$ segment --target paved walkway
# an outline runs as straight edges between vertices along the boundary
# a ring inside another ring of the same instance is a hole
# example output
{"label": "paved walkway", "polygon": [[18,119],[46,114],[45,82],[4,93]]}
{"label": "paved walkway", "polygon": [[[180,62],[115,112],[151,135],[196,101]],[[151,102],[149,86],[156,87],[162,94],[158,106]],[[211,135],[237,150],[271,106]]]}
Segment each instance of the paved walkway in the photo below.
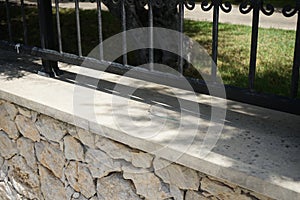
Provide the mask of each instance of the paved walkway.
{"label": "paved walkway", "polygon": [[[296,23],[297,19],[296,15],[292,17],[288,18],[283,16],[281,12],[276,12],[271,16],[266,16],[261,13],[260,18],[260,27],[267,28],[276,28],[290,30],[296,30]],[[228,14],[220,11],[220,22],[223,23],[239,24],[243,25],[247,25],[251,26],[252,20],[252,13],[246,14],[240,14],[238,7],[239,6],[233,5],[232,11]],[[205,12],[201,9],[201,5],[196,3],[196,7],[191,11],[185,9],[185,18],[200,21],[212,21],[213,17],[213,11]],[[80,2],[80,9],[96,9],[96,3],[84,2]],[[65,3],[60,3],[60,7],[65,8],[74,8],[74,2],[67,2]],[[103,10],[108,10],[103,4]]]}

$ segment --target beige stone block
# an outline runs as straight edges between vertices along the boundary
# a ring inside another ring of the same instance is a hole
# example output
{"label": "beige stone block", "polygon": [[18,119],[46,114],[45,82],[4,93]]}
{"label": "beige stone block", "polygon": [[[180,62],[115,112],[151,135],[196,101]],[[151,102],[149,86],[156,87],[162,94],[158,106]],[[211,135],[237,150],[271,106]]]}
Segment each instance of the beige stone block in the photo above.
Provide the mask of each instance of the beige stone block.
{"label": "beige stone block", "polygon": [[17,149],[17,145],[16,145],[15,141],[11,140],[5,132],[1,131],[0,132],[0,155],[6,159],[8,159],[12,157],[13,156],[18,153]]}
{"label": "beige stone block", "polygon": [[62,151],[46,142],[37,142],[36,144],[35,142],[36,155],[39,162],[45,167],[51,171],[54,175],[60,179],[63,177],[63,170],[65,162],[65,159]]}
{"label": "beige stone block", "polygon": [[165,160],[159,158],[155,158],[153,162],[153,165],[155,170],[155,174],[160,177],[163,181],[169,184],[176,186],[181,189],[196,190],[198,190],[200,183],[200,178],[197,172],[196,171],[186,167],[177,164],[171,163]]}
{"label": "beige stone block", "polygon": [[92,177],[87,167],[83,164],[78,162],[73,161],[72,160],[66,168],[65,171],[66,178],[68,179],[69,184],[73,187],[75,191],[79,192],[87,198],[90,198],[96,194],[96,190],[94,182]]}
{"label": "beige stone block", "polygon": [[25,158],[26,162],[30,168],[31,167],[34,171],[37,171],[37,164],[35,154],[34,146],[34,142],[32,140],[22,137],[17,140],[17,147],[19,151],[20,155],[21,155]]}
{"label": "beige stone block", "polygon": [[40,165],[39,166],[39,170],[41,185],[41,191],[45,200],[64,199],[66,198],[66,192],[63,183],[58,179],[47,169]]}
{"label": "beige stone block", "polygon": [[67,130],[65,126],[62,122],[59,121],[44,115],[40,115],[38,118],[37,122],[36,120],[36,125],[40,133],[41,134],[47,138],[47,139],[55,142],[59,142],[64,136],[67,132]]}
{"label": "beige stone block", "polygon": [[23,136],[30,139],[35,142],[38,141],[39,143],[40,139],[40,135],[38,129],[37,129],[35,124],[28,118],[22,115],[17,115],[16,118],[15,122],[17,126],[18,129]]}
{"label": "beige stone block", "polygon": [[83,147],[80,142],[71,136],[68,136],[64,137],[64,150],[65,158],[69,160],[84,161],[84,152]]}
{"label": "beige stone block", "polygon": [[117,200],[121,199],[140,200],[142,199],[135,193],[135,190],[133,186],[129,180],[124,180],[121,174],[114,173],[116,174],[111,174],[111,175],[97,180],[97,195],[99,200]]}
{"label": "beige stone block", "polygon": [[30,199],[39,199],[41,198],[39,181],[38,174],[33,171],[26,163],[26,162],[23,157],[19,156],[14,156],[9,162],[10,167],[9,169],[8,176],[10,181],[12,182],[13,186],[19,194],[21,194]]}

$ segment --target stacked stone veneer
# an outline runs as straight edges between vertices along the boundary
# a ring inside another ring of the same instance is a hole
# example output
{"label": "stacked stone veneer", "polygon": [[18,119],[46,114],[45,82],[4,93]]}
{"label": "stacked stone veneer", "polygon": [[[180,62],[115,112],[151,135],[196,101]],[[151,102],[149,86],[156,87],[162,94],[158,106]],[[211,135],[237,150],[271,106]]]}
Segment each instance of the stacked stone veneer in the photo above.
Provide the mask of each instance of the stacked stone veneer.
{"label": "stacked stone veneer", "polygon": [[156,157],[152,155],[133,148],[52,118],[2,100],[0,102],[0,199],[47,199],[51,200],[70,199],[105,199],[109,200],[118,199],[184,199],[188,200],[207,199],[236,199],[240,200],[263,199],[267,198],[232,184],[213,178],[194,170]]}

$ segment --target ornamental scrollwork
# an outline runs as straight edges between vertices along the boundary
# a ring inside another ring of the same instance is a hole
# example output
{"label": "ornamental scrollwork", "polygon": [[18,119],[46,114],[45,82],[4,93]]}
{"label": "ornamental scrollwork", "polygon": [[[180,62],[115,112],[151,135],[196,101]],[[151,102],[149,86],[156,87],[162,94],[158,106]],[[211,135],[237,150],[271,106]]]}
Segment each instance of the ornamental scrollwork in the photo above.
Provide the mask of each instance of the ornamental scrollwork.
{"label": "ornamental scrollwork", "polygon": [[220,7],[223,12],[228,13],[232,10],[232,6],[230,2],[226,1],[226,2],[221,1],[223,0],[212,0],[210,4],[208,0],[204,0],[201,4],[201,7],[203,11],[208,11],[212,9],[212,7]]}
{"label": "ornamental scrollwork", "polygon": [[273,5],[269,4],[266,4],[265,8],[263,0],[246,0],[240,4],[239,9],[242,14],[248,14],[251,10],[256,9],[261,10],[263,14],[269,16],[273,14],[275,10]]}
{"label": "ornamental scrollwork", "polygon": [[193,0],[185,0],[184,3],[184,4],[186,8],[186,9],[191,10],[193,10],[195,7],[195,1]]}
{"label": "ornamental scrollwork", "polygon": [[300,0],[296,1],[296,5],[293,9],[290,5],[285,6],[282,10],[282,14],[286,17],[290,17],[294,16],[298,11],[300,14],[300,1],[298,1]]}

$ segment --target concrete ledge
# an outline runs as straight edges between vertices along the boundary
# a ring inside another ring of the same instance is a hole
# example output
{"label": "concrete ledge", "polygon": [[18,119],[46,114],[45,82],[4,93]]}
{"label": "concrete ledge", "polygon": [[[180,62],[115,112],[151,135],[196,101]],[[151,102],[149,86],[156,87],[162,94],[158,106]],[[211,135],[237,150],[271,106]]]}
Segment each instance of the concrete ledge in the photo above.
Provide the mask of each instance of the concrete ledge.
{"label": "concrete ledge", "polygon": [[[174,122],[179,117],[176,107],[172,110],[157,106],[152,100],[158,99],[170,106],[174,107],[178,102],[171,93],[172,89],[167,87],[135,80],[122,82],[123,86],[135,88],[133,84],[140,84],[145,87],[137,91],[135,98],[128,99],[116,94],[112,95],[112,90],[120,77],[108,74],[101,74],[100,90],[95,90],[86,86],[74,87],[76,85],[69,83],[74,81],[74,73],[78,72],[79,68],[75,66],[61,66],[69,72],[62,77],[63,81],[42,77],[22,69],[29,65],[32,69],[32,61],[23,60],[10,65],[11,62],[0,62],[0,98],[68,123],[72,124],[119,142],[191,168],[220,179],[237,184],[248,189],[275,199],[300,199],[300,117],[231,101],[227,101],[228,109],[224,128],[214,148],[205,158],[199,156],[199,145],[201,145],[207,129],[211,125],[210,121],[209,96],[199,95],[198,102],[202,113],[199,120],[193,113],[187,113],[183,116],[190,121],[190,125],[178,132]],[[158,125],[166,123],[162,130],[150,137],[144,137],[142,131],[140,136],[123,129],[127,122],[128,110],[124,109],[128,104],[132,110],[129,115],[135,119],[138,126],[142,126],[149,121],[149,117],[153,117]],[[82,96],[79,105],[74,95],[79,88],[81,92],[95,95],[91,105],[91,100]],[[200,127],[196,136],[191,134],[193,126],[200,121]],[[183,101],[190,102],[189,97],[184,96],[185,91],[179,91]],[[119,110],[114,110],[112,102],[119,102]],[[165,120],[166,116],[172,116],[172,120]],[[95,81],[88,77],[87,80]],[[90,113],[91,109],[95,113]]]}

